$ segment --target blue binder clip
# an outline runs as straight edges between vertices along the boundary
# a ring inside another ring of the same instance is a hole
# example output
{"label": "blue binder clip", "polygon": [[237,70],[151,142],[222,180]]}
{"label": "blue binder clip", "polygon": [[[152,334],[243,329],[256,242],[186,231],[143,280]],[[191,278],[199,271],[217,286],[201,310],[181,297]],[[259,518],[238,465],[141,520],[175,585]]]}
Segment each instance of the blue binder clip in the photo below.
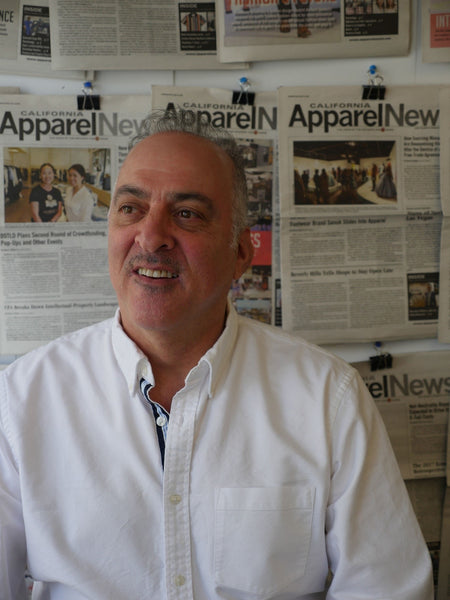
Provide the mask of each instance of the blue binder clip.
{"label": "blue binder clip", "polygon": [[255,93],[249,92],[250,84],[249,80],[245,77],[242,77],[239,79],[240,91],[233,91],[232,100],[232,104],[247,105],[253,106],[255,98]]}
{"label": "blue binder clip", "polygon": [[96,94],[93,94],[93,88],[91,82],[88,81],[84,83],[83,90],[83,94],[77,95],[77,105],[79,110],[100,110],[100,96]]}
{"label": "blue binder clip", "polygon": [[369,82],[368,85],[363,85],[363,90],[362,99],[379,100],[384,100],[386,88],[383,84],[382,86],[383,78],[377,70],[376,65],[371,65],[367,72]]}

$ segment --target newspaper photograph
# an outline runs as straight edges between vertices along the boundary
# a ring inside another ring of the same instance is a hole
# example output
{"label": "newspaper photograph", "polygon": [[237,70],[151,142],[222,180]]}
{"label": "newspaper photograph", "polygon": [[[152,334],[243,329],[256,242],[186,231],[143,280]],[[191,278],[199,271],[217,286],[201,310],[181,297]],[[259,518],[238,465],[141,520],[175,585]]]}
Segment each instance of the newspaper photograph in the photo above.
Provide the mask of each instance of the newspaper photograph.
{"label": "newspaper photograph", "polygon": [[150,97],[103,96],[100,111],[78,111],[76,98],[65,96],[6,95],[0,97],[0,159],[3,165],[4,183],[1,189],[0,208],[0,354],[21,354],[60,335],[110,316],[114,313],[117,301],[109,279],[107,253],[107,216],[113,183],[120,165],[126,155],[129,138],[140,132],[143,119],[150,110]]}
{"label": "newspaper photograph", "polygon": [[2,0],[0,14],[0,73],[10,73],[16,75],[26,75],[52,77],[63,77],[69,79],[85,79],[85,72],[78,66],[72,71],[52,70],[51,58],[50,27],[50,10],[48,0]]}
{"label": "newspaper photograph", "polygon": [[403,56],[408,54],[410,42],[410,0],[216,0],[218,32],[218,52],[220,61],[227,62],[239,60],[256,61],[291,59],[391,56]]}
{"label": "newspaper photograph", "polygon": [[422,0],[420,4],[422,28],[422,59],[424,63],[446,62],[450,62],[450,7],[447,0]]}
{"label": "newspaper photograph", "polygon": [[282,216],[309,216],[385,214],[437,211],[441,210],[439,179],[440,160],[439,86],[407,86],[389,87],[384,100],[362,100],[362,88],[351,86],[321,87],[281,87],[278,91],[280,161],[280,199]]}
{"label": "newspaper photograph", "polygon": [[370,361],[352,363],[361,375],[379,410],[385,424],[404,479],[420,479],[446,476],[446,451],[449,419],[450,381],[449,369],[450,359],[450,351],[432,351],[394,355],[391,368],[372,371]]}
{"label": "newspaper photograph", "polygon": [[85,2],[81,4],[76,0],[50,0],[51,20],[52,65],[54,69],[85,69],[89,70],[128,69],[151,70],[166,69],[223,69],[242,68],[246,66],[239,57],[236,61],[238,64],[222,65],[217,58],[215,1],[188,2],[184,0],[110,0],[106,2]]}
{"label": "newspaper photograph", "polygon": [[348,343],[384,340],[434,338],[437,334],[439,303],[439,251],[442,217],[440,213],[390,216],[302,218],[281,218],[282,320],[283,328],[316,343]]}
{"label": "newspaper photograph", "polygon": [[276,143],[277,113],[275,92],[260,92],[256,96],[254,105],[232,103],[232,92],[225,89],[177,86],[157,86],[152,86],[152,108],[164,110],[171,106],[179,107],[200,115],[208,122],[224,128],[236,136],[245,161],[249,200],[248,218],[254,250],[254,258],[251,266],[241,278],[234,282],[230,293],[232,301],[239,313],[264,322],[280,325],[281,312],[280,307],[279,244],[278,211],[277,147]]}

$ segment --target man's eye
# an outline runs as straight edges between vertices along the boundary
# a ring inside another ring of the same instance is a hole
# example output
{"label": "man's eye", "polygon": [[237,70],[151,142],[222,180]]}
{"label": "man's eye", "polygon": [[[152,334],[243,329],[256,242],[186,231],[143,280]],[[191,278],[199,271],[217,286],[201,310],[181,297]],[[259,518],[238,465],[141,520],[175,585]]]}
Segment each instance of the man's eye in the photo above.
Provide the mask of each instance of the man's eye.
{"label": "man's eye", "polygon": [[182,218],[185,219],[189,219],[193,218],[197,216],[197,214],[192,211],[188,209],[182,209],[178,211],[178,215]]}
{"label": "man's eye", "polygon": [[122,214],[128,215],[133,213],[133,207],[129,205],[124,205],[119,208],[119,212],[124,213]]}

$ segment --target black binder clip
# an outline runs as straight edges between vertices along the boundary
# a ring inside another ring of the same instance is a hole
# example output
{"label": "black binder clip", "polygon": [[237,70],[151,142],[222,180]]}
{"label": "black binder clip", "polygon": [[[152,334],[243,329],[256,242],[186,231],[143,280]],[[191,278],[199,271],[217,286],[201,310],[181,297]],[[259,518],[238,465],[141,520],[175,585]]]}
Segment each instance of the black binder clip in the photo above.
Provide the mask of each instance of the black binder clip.
{"label": "black binder clip", "polygon": [[375,347],[377,352],[378,353],[374,356],[369,357],[371,369],[371,371],[381,370],[391,368],[393,363],[392,357],[390,353],[382,353],[380,350],[381,346],[381,342],[375,342]]}
{"label": "black binder clip", "polygon": [[92,83],[88,81],[84,83],[83,90],[83,94],[77,95],[77,105],[79,110],[100,110],[100,96],[93,93]]}
{"label": "black binder clip", "polygon": [[242,77],[239,79],[240,91],[233,91],[232,100],[232,104],[246,105],[253,106],[255,98],[255,93],[249,92],[250,84],[249,80],[245,77]]}
{"label": "black binder clip", "polygon": [[379,74],[375,65],[371,65],[369,68],[367,73],[369,82],[368,85],[363,85],[362,99],[377,100],[384,100],[385,96],[386,87],[382,85],[383,77]]}

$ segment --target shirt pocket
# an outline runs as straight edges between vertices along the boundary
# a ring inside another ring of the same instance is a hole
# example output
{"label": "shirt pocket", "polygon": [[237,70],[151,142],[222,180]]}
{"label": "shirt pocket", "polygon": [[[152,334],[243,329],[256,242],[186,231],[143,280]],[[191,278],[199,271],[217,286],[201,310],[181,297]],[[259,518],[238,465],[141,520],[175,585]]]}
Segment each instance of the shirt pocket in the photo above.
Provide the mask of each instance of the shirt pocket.
{"label": "shirt pocket", "polygon": [[309,553],[314,502],[314,488],[300,484],[292,486],[265,488],[221,488],[216,491],[214,554],[215,584],[218,591],[230,594],[237,600],[249,597],[259,600],[269,598],[304,575]]}

